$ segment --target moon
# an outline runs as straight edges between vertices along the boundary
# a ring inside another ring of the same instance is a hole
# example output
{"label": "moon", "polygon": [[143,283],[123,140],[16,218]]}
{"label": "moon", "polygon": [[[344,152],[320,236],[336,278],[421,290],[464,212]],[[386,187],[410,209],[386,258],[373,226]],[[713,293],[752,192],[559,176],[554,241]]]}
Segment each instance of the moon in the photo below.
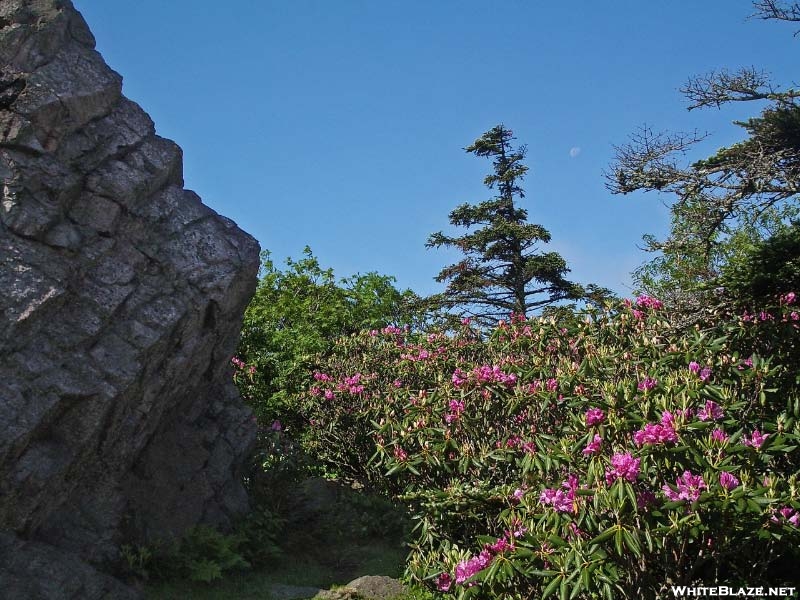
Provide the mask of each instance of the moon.
{"label": "moon", "polygon": [[581,148],[576,146],[577,147],[572,147],[569,151],[569,155],[572,159],[573,158],[577,157],[581,152]]}

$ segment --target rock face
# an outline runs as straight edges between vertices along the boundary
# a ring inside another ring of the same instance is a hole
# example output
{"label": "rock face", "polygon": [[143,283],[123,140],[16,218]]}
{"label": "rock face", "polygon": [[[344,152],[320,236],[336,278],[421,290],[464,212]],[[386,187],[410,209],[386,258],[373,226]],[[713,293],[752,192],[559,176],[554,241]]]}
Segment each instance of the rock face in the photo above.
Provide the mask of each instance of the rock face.
{"label": "rock face", "polygon": [[[38,575],[42,587],[13,595],[20,598],[126,598],[127,591],[93,570],[116,560],[120,542],[141,543],[178,535],[197,523],[224,525],[247,508],[247,499],[236,472],[255,437],[255,425],[231,381],[229,359],[235,350],[242,314],[256,284],[259,251],[256,241],[203,204],[195,194],[183,189],[181,151],[173,142],[156,136],[150,117],[121,94],[121,77],[104,64],[85,21],[68,0],[1,0],[0,9],[0,407],[0,589],[19,589]],[[57,572],[70,580],[58,590]]]}

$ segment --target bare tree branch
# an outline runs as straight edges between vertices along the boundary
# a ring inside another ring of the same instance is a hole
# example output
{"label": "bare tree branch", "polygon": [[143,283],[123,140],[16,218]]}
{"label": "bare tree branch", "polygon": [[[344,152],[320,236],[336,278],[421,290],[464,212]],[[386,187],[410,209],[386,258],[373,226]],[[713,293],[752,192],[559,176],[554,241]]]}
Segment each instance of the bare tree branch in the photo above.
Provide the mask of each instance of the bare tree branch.
{"label": "bare tree branch", "polygon": [[757,11],[750,17],[766,20],[779,20],[793,22],[800,22],[800,3],[796,2],[787,3],[774,0],[759,0],[752,3]]}
{"label": "bare tree branch", "polygon": [[769,100],[779,103],[791,102],[800,96],[800,92],[792,90],[782,91],[776,91],[765,72],[759,71],[752,67],[746,67],[734,72],[725,70],[715,71],[702,75],[691,77],[680,90],[690,101],[689,110],[704,107],[713,106],[719,108],[723,103],[759,100]]}

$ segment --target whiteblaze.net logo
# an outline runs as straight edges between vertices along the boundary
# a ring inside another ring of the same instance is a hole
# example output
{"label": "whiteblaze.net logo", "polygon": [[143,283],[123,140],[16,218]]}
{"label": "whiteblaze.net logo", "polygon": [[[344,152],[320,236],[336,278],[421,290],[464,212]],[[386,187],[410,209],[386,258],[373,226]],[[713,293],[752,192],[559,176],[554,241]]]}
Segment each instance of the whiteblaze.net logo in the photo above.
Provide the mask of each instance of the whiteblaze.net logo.
{"label": "whiteblaze.net logo", "polygon": [[796,597],[797,587],[743,587],[721,586],[708,587],[702,586],[671,586],[672,595],[680,598],[687,597]]}

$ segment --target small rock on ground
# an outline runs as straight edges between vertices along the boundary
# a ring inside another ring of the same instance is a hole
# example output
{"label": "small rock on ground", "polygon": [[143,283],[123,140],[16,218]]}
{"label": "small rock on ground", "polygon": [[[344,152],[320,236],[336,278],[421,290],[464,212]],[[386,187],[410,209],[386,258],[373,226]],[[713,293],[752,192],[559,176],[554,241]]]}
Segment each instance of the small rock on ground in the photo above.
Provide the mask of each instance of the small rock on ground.
{"label": "small rock on ground", "polygon": [[399,581],[385,576],[365,576],[354,580],[345,586],[334,590],[320,591],[312,600],[394,600],[404,594],[406,590]]}

